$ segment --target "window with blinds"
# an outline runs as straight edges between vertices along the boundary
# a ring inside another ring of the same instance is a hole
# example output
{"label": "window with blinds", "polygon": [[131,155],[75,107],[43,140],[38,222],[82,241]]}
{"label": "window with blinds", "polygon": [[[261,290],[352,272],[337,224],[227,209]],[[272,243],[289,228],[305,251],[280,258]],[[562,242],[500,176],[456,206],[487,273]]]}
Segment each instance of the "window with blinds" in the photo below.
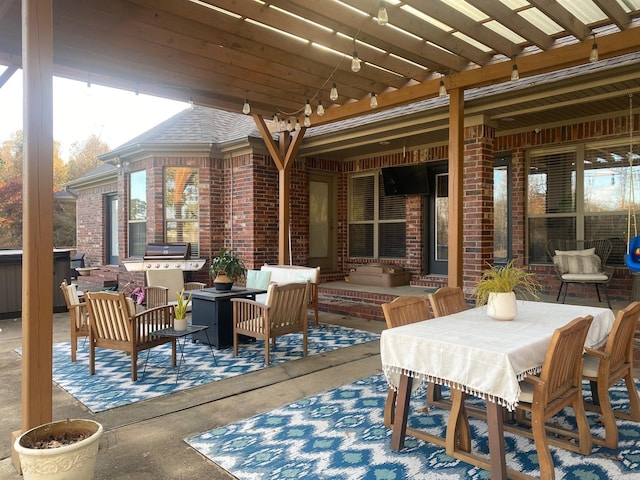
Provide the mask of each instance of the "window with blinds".
{"label": "window with blinds", "polygon": [[349,177],[349,217],[348,223],[349,240],[349,257],[384,258],[406,258],[406,196],[385,196],[380,172]]}
{"label": "window with blinds", "polygon": [[588,239],[609,238],[614,246],[608,262],[613,265],[623,265],[627,241],[629,212],[635,212],[637,206],[633,191],[638,191],[640,171],[638,155],[629,153],[629,145],[620,144],[582,145],[569,151],[531,155],[529,160],[528,181],[528,223],[529,261],[533,263],[550,263],[546,250],[546,242],[551,239]]}
{"label": "window with blinds", "polygon": [[165,172],[164,208],[165,228],[165,238],[167,242],[191,242],[191,255],[195,258],[199,257],[199,216],[198,169],[189,167],[166,167]]}
{"label": "window with blinds", "polygon": [[143,257],[146,249],[146,231],[147,209],[147,202],[146,193],[147,183],[145,170],[140,170],[129,174],[128,208],[128,234],[129,240],[128,257]]}

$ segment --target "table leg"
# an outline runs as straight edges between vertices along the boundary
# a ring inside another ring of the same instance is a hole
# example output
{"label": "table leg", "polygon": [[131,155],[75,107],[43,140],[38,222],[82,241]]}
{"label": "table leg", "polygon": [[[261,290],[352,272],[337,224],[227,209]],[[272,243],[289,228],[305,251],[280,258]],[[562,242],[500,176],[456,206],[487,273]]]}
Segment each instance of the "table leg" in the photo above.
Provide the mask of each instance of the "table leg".
{"label": "table leg", "polygon": [[214,353],[213,348],[210,341],[209,340],[208,332],[206,331],[209,329],[205,329],[204,332],[206,336],[209,347],[215,363],[215,366],[217,366],[217,359]]}
{"label": "table leg", "polygon": [[182,337],[183,341],[181,345],[180,344],[180,338],[176,339],[177,343],[180,348],[180,359],[177,366],[176,379],[176,384],[177,384],[179,377],[180,366],[184,360],[184,348],[186,341],[186,335]]}
{"label": "table leg", "polygon": [[446,448],[448,455],[452,455],[457,451],[471,452],[471,440],[470,427],[466,411],[464,401],[466,396],[460,389],[450,388],[452,404],[446,431]]}
{"label": "table leg", "polygon": [[398,451],[404,447],[404,443],[406,432],[408,418],[408,414],[413,378],[403,373],[400,377],[396,398],[396,405],[393,423],[391,446],[392,449]]}
{"label": "table leg", "polygon": [[503,416],[502,407],[495,402],[487,400],[486,403],[489,444],[490,461],[491,467],[491,476],[492,480],[506,479],[507,475],[504,438],[503,421]]}

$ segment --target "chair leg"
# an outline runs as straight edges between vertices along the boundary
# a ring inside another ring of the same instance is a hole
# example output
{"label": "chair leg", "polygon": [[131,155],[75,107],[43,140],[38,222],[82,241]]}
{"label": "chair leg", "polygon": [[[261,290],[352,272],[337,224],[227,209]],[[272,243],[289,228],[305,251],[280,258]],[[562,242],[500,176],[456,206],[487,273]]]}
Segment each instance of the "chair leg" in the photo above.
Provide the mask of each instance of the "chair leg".
{"label": "chair leg", "polygon": [[94,343],[93,343],[90,338],[89,357],[89,374],[94,376],[95,372],[95,347]]}
{"label": "chair leg", "polygon": [[551,480],[555,480],[554,464],[547,441],[545,425],[544,419],[539,417],[535,412],[532,412],[532,418],[531,425],[534,442],[538,458],[541,479]]}
{"label": "chair leg", "polygon": [[625,376],[625,381],[628,393],[630,405],[629,419],[636,422],[640,422],[640,398],[634,382],[633,375],[630,369]]}
{"label": "chair leg", "polygon": [[131,377],[133,382],[137,382],[137,352],[134,347],[134,349],[131,353]]}
{"label": "chair leg", "polygon": [[429,382],[427,386],[427,404],[432,404],[433,406],[434,402],[442,400],[441,385],[433,383],[434,382]]}
{"label": "chair leg", "polygon": [[[573,407],[576,419],[578,431],[579,452],[585,455],[590,455],[592,448],[592,439],[590,430],[584,407],[584,402],[581,394],[579,394],[573,403]],[[616,447],[617,445],[617,428],[616,430]],[[608,402],[608,394],[605,394],[607,400]],[[616,448],[615,446],[610,448]],[[615,420],[614,425],[615,427]]]}
{"label": "chair leg", "polygon": [[393,425],[393,420],[395,413],[395,407],[397,395],[395,388],[389,388],[388,391],[384,409],[384,424],[387,429],[391,429]]}
{"label": "chair leg", "polygon": [[597,293],[598,301],[600,302],[602,301],[601,298],[599,286],[599,284],[595,283],[594,285]]}
{"label": "chair leg", "polygon": [[[601,418],[604,425],[604,446],[608,448],[615,449],[617,448],[619,438],[617,425],[610,401],[607,383],[606,382],[596,382],[599,401]],[[578,429],[580,429],[580,423],[578,423]]]}
{"label": "chair leg", "polygon": [[564,294],[562,303],[564,304],[566,302],[566,298],[568,290],[568,283],[563,282],[565,288],[564,289]]}
{"label": "chair leg", "polygon": [[71,360],[72,362],[76,362],[77,342],[77,338],[76,336],[72,334],[71,337]]}
{"label": "chair leg", "polygon": [[609,297],[606,285],[604,284],[602,284],[603,289],[604,293],[609,309],[612,309],[612,306]]}
{"label": "chair leg", "polygon": [[265,347],[265,365],[268,366],[270,365],[270,357],[269,344],[269,340],[267,337],[264,342]]}
{"label": "chair leg", "polygon": [[590,381],[590,388],[592,396],[592,403],[595,407],[600,405],[598,387],[598,383],[599,382],[591,380],[593,381]]}

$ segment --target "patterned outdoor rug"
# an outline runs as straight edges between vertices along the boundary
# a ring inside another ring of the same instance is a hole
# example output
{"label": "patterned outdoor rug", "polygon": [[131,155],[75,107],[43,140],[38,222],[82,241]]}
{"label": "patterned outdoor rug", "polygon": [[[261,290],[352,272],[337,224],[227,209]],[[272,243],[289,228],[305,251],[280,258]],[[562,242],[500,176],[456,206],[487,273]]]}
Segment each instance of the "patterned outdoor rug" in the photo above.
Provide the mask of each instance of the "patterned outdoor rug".
{"label": "patterned outdoor rug", "polygon": [[[257,416],[185,439],[188,444],[238,478],[245,480],[307,479],[320,480],[332,479],[373,480],[428,479],[489,479],[489,472],[449,457],[444,449],[407,436],[402,452],[390,450],[391,433],[383,426],[383,410],[388,386],[383,375],[379,374]],[[557,478],[590,480],[603,479],[640,479],[640,424],[618,420],[620,440],[617,451],[595,446],[590,456],[585,456],[551,446]],[[505,433],[508,466],[539,478],[533,440]],[[425,397],[423,390],[413,397],[409,424],[444,436],[447,411],[433,408],[429,414],[420,414]],[[488,453],[486,422],[470,419],[474,451]],[[614,408],[625,408],[628,404],[624,387],[619,383],[612,392]],[[589,418],[594,433],[602,437],[603,429],[594,423],[597,417],[590,413]],[[571,409],[563,421],[570,421]]]}
{"label": "patterned outdoor rug", "polygon": [[[184,348],[184,360],[180,363],[179,375],[171,363],[171,345],[167,344],[150,349],[145,371],[146,351],[140,352],[138,360],[138,381],[132,383],[130,373],[130,358],[124,352],[96,348],[96,375],[89,375],[88,346],[83,340],[79,340],[77,362],[71,363],[69,342],[55,344],[53,351],[53,380],[93,412],[97,412],[179,391],[264,368],[264,342],[260,341],[240,344],[238,357],[233,357],[233,348],[213,349],[217,363],[216,367],[209,345],[191,342],[188,338]],[[327,324],[310,326],[308,332],[308,355],[314,355],[361,343],[379,339],[378,334]],[[278,336],[275,349],[271,349],[271,366],[302,358],[302,333]]]}

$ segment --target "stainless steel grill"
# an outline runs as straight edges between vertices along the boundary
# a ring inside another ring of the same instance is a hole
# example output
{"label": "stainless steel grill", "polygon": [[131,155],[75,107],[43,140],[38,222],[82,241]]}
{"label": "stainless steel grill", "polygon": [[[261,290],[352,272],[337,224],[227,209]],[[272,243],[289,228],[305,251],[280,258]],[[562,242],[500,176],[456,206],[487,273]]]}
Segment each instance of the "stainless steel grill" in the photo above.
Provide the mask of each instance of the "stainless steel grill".
{"label": "stainless steel grill", "polygon": [[138,271],[168,269],[179,269],[185,271],[196,271],[201,269],[206,262],[206,259],[198,258],[190,258],[191,252],[191,243],[149,243],[147,247],[145,254],[142,260],[138,259],[126,260],[123,262],[127,271]]}

